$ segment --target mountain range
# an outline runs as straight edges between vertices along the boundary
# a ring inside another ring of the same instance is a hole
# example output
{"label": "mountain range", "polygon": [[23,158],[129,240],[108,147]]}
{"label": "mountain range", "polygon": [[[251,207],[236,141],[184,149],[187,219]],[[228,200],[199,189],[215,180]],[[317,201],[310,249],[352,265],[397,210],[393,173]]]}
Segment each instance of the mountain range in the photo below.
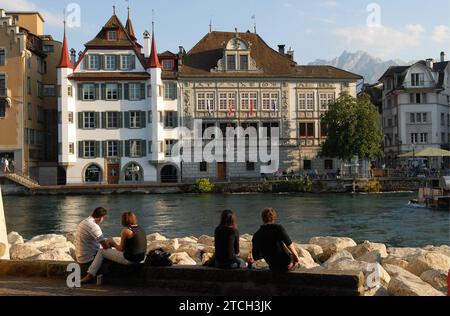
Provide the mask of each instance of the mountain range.
{"label": "mountain range", "polygon": [[402,66],[411,64],[398,59],[385,61],[379,58],[374,57],[363,51],[358,51],[354,53],[344,51],[339,57],[329,60],[318,59],[308,64],[309,65],[329,65],[349,71],[363,76],[365,83],[376,83],[386,70],[391,66]]}

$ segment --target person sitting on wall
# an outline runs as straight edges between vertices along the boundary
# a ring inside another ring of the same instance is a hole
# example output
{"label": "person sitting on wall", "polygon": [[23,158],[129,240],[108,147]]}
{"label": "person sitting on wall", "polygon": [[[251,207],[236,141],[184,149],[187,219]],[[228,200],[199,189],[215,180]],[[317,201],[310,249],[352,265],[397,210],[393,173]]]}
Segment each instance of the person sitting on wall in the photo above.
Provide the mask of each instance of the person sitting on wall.
{"label": "person sitting on wall", "polygon": [[215,230],[215,267],[223,269],[233,269],[246,268],[247,266],[245,261],[238,257],[240,252],[239,243],[240,238],[237,228],[237,219],[234,213],[230,210],[224,210],[221,215],[221,220],[219,226]]}
{"label": "person sitting on wall", "polygon": [[98,250],[94,260],[90,266],[87,274],[81,281],[81,283],[87,283],[94,279],[102,265],[104,258],[123,265],[138,264],[144,261],[145,259],[147,247],[146,233],[137,223],[137,216],[132,212],[124,212],[121,219],[123,228],[121,234],[121,241],[119,245],[111,238],[107,241],[114,248]]}
{"label": "person sitting on wall", "polygon": [[105,249],[112,247],[104,236],[100,226],[104,221],[108,211],[102,207],[98,207],[93,212],[91,216],[85,219],[78,225],[75,238],[76,258],[81,267],[82,271],[86,271],[87,267],[89,267],[93,261],[101,246]]}
{"label": "person sitting on wall", "polygon": [[299,258],[298,254],[293,243],[282,225],[275,224],[276,218],[276,211],[272,208],[267,208],[262,213],[263,224],[255,234],[252,240],[253,247],[252,252],[252,256],[254,260],[265,259],[272,271],[285,272],[292,270],[298,266]]}

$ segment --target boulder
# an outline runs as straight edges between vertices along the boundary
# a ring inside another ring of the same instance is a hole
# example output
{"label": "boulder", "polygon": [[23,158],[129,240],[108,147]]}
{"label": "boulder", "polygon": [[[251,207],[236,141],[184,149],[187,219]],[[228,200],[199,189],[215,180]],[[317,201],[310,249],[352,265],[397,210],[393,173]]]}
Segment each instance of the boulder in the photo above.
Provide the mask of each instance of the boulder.
{"label": "boulder", "polygon": [[209,246],[214,246],[214,238],[206,235],[203,235],[198,238],[197,243],[202,244]]}
{"label": "boulder", "polygon": [[76,232],[71,232],[66,234],[66,239],[67,241],[73,243],[71,244],[75,244],[76,236]]}
{"label": "boulder", "polygon": [[154,234],[147,235],[147,242],[160,241],[164,241],[168,239],[162,235],[158,233],[152,233]]}
{"label": "boulder", "polygon": [[413,257],[420,254],[424,254],[428,251],[418,248],[406,248],[390,247],[388,248],[387,249],[388,255],[391,257],[400,258],[405,260],[408,261]]}
{"label": "boulder", "polygon": [[173,239],[175,240],[161,240],[157,241],[157,240],[148,243],[147,248],[147,252],[157,249],[161,248],[165,251],[171,253],[171,254],[176,252],[179,247],[179,244],[177,239]]}
{"label": "boulder", "polygon": [[53,234],[49,234],[45,235],[39,235],[34,237],[29,241],[32,242],[37,242],[50,244],[53,243],[65,242],[67,241],[65,236]]}
{"label": "boulder", "polygon": [[179,253],[175,253],[170,256],[170,258],[174,264],[179,265],[196,265],[196,261],[191,258],[186,252],[183,252]]}
{"label": "boulder", "polygon": [[23,238],[19,233],[15,232],[10,232],[7,236],[8,243],[11,245],[20,244],[24,243],[24,239]]}
{"label": "boulder", "polygon": [[183,252],[187,253],[190,257],[200,261],[204,252],[204,247],[201,246],[196,243],[186,243],[180,245],[176,252],[178,253]]}
{"label": "boulder", "polygon": [[240,238],[247,241],[252,241],[253,237],[252,235],[248,234],[243,234],[245,235],[241,235]]}
{"label": "boulder", "polygon": [[318,267],[320,267],[321,266],[313,261],[315,260],[309,260],[304,257],[300,257],[299,262],[301,270],[302,269],[312,269]]}
{"label": "boulder", "polygon": [[327,268],[334,263],[345,259],[354,260],[354,259],[351,253],[345,250],[343,250],[341,251],[336,253],[329,258],[323,265],[326,269]]}
{"label": "boulder", "polygon": [[322,247],[318,246],[320,245],[310,244],[295,244],[296,248],[302,248],[308,251],[314,259],[319,258],[323,253]]}
{"label": "boulder", "polygon": [[[42,245],[44,246],[39,246],[38,249],[39,250],[44,253],[50,251],[54,250],[59,249],[63,250],[67,252],[70,252],[70,249],[75,249],[75,246],[70,242],[66,242],[60,242],[52,244]],[[32,241],[28,243],[25,244],[29,244],[33,245]]]}
{"label": "boulder", "polygon": [[73,257],[67,252],[63,249],[56,249],[40,254],[34,258],[33,257],[34,260],[53,261],[70,261],[68,262],[74,261]]}
{"label": "boulder", "polygon": [[431,285],[436,289],[442,292],[447,293],[448,289],[447,279],[448,277],[448,271],[438,270],[428,270],[423,273],[420,277],[422,280]]}
{"label": "boulder", "polygon": [[421,255],[417,255],[411,258],[408,265],[407,270],[412,273],[419,277],[425,272],[429,270],[437,270],[450,271],[450,257],[440,253],[436,252],[428,252]]}
{"label": "boulder", "polygon": [[375,250],[379,250],[379,252],[381,256],[381,258],[386,258],[388,255],[387,250],[385,245],[380,243],[372,243],[368,241],[364,241],[363,243],[353,247],[348,248],[347,250],[352,254],[355,259],[359,260],[359,256],[360,257],[366,254]]}
{"label": "boulder", "polygon": [[212,259],[214,255],[213,253],[203,253],[202,256],[201,264],[203,265],[208,261]]}
{"label": "boulder", "polygon": [[22,244],[16,244],[11,246],[10,251],[10,256],[11,260],[27,260],[42,254],[42,251],[38,250],[37,248],[26,243]]}
{"label": "boulder", "polygon": [[[380,264],[376,263],[370,263],[348,259],[342,259],[329,264],[326,268],[329,270],[348,271],[362,271],[365,277],[366,281],[366,288],[370,289],[376,287],[387,287],[391,279],[389,274],[386,271]],[[379,280],[375,279],[378,274]]]}
{"label": "boulder", "polygon": [[356,244],[351,238],[343,237],[312,237],[309,242],[311,244],[315,244],[321,246],[323,253],[319,258],[323,263],[330,258],[334,254],[340,251],[350,247],[356,246]]}
{"label": "boulder", "polygon": [[247,261],[249,255],[252,251],[252,242],[241,239],[239,244],[240,252],[239,257],[243,259],[245,261]]}
{"label": "boulder", "polygon": [[417,276],[397,266],[387,264],[385,265],[386,271],[391,275],[391,280],[388,287],[388,293],[393,296],[443,296],[443,293],[437,290]]}
{"label": "boulder", "polygon": [[383,256],[382,252],[378,249],[377,249],[375,250],[374,250],[356,258],[358,261],[362,261],[370,263],[381,263],[382,257]]}
{"label": "boulder", "polygon": [[178,238],[178,243],[181,245],[188,244],[197,243],[197,240],[190,237],[186,237],[182,238]]}
{"label": "boulder", "polygon": [[305,268],[308,269],[318,266],[318,265],[314,260],[310,253],[305,249],[300,247],[296,248],[296,249],[300,259],[299,264],[300,262],[300,266]]}
{"label": "boulder", "polygon": [[389,256],[390,257],[382,259],[382,263],[383,267],[387,264],[388,264],[400,267],[400,268],[407,269],[408,265],[409,265],[408,261],[404,260],[403,259]]}
{"label": "boulder", "polygon": [[450,257],[450,246],[446,245],[443,245],[438,247],[432,246],[428,246],[423,249],[429,251],[433,252],[436,252],[447,256]]}
{"label": "boulder", "polygon": [[6,248],[6,244],[2,243],[0,243],[0,258],[3,257],[4,253],[5,255]]}

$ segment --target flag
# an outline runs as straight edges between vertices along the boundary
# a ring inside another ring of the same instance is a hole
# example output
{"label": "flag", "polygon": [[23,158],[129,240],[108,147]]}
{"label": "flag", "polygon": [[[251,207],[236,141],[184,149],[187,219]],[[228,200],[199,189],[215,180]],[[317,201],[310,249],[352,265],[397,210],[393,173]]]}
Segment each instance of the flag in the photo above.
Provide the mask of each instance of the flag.
{"label": "flag", "polygon": [[253,116],[253,112],[254,110],[253,105],[253,101],[251,98],[250,103],[250,111],[249,115],[252,116]]}

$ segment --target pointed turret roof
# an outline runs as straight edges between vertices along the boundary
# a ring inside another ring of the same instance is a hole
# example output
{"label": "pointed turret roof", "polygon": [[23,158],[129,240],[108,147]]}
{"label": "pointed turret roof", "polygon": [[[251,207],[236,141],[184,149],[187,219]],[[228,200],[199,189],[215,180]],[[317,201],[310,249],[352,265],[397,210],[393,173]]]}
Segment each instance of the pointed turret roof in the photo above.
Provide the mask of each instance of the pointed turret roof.
{"label": "pointed turret roof", "polygon": [[60,61],[57,67],[58,68],[73,68],[73,66],[70,60],[68,48],[66,33],[66,26],[65,28],[66,23],[64,21],[64,36],[62,49]]}
{"label": "pointed turret roof", "polygon": [[152,31],[152,42],[151,53],[149,63],[149,67],[152,68],[162,68],[161,64],[160,63],[159,58],[157,53],[156,42],[154,31]]}
{"label": "pointed turret roof", "polygon": [[128,33],[133,40],[136,40],[136,38],[134,30],[130,17],[130,8],[128,8],[128,15],[126,24],[125,28]]}

